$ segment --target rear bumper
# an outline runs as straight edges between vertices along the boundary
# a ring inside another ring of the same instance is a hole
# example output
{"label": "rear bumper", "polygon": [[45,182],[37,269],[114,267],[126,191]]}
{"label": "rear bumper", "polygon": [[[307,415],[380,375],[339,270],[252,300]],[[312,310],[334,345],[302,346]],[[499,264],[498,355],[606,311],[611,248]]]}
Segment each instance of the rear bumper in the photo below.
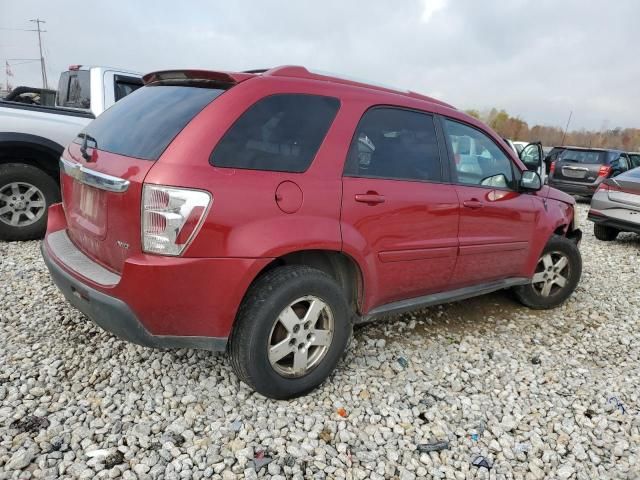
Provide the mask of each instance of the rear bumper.
{"label": "rear bumper", "polygon": [[592,183],[586,184],[581,184],[574,182],[569,182],[561,181],[554,179],[549,178],[548,181],[549,186],[570,194],[584,196],[592,196],[595,192],[599,186],[599,182]]}
{"label": "rear bumper", "polygon": [[627,221],[606,216],[606,214],[595,214],[590,211],[587,218],[588,220],[593,222],[596,224],[616,229],[625,232],[629,232],[636,233],[640,234],[640,223],[635,223]]}
{"label": "rear bumper", "polygon": [[55,283],[70,303],[101,327],[123,339],[144,346],[162,348],[196,348],[217,351],[224,350],[239,306],[250,282],[271,259],[205,258],[180,258],[138,254],[127,259],[120,275],[110,272],[112,276],[106,275],[102,266],[85,255],[68,240],[61,249],[60,237],[66,237],[64,213],[59,204],[50,207],[48,231],[42,246],[42,255]]}
{"label": "rear bumper", "polygon": [[226,348],[227,338],[160,335],[153,335],[146,329],[136,315],[126,303],[119,299],[105,294],[82,283],[68,273],[51,258],[43,242],[42,247],[42,255],[54,282],[70,303],[100,327],[124,340],[143,346],[158,348],[198,348],[215,351],[222,351]]}

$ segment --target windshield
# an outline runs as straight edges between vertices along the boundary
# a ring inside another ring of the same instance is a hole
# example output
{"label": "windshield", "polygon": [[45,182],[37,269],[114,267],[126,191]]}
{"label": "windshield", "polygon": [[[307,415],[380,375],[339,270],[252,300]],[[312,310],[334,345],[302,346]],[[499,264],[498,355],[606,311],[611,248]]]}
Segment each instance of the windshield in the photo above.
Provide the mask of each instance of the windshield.
{"label": "windshield", "polygon": [[82,144],[82,136],[87,135],[98,144],[96,149],[139,159],[157,160],[178,133],[207,105],[225,90],[185,86],[148,86],[139,89],[116,103],[86,127],[75,141]]}
{"label": "windshield", "polygon": [[607,152],[595,150],[583,150],[565,149],[560,155],[558,159],[562,161],[585,164],[606,164],[606,156]]}

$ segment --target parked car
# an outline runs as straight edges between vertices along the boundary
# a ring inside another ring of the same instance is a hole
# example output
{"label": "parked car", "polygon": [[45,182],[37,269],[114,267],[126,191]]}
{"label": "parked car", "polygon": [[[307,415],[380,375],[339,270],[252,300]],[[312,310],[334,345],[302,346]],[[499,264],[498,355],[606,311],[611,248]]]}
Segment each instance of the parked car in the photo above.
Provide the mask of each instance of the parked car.
{"label": "parked car", "polygon": [[640,152],[631,152],[628,154],[631,161],[632,167],[633,168],[635,168],[640,167]]}
{"label": "parked car", "polygon": [[566,147],[551,165],[548,180],[549,185],[570,194],[591,197],[599,186],[605,179],[613,177],[630,169],[631,161],[627,153],[617,150],[575,147]]}
{"label": "parked car", "polygon": [[587,219],[594,222],[594,234],[597,239],[604,241],[614,241],[620,232],[631,232],[640,233],[640,168],[634,168],[614,178],[607,179],[600,184],[592,199]]}
{"label": "parked car", "polygon": [[402,92],[328,76],[289,66],[256,73],[169,71],[147,74],[144,87],[93,121],[65,151],[61,160],[63,204],[52,205],[42,252],[53,279],[69,302],[106,330],[135,343],[155,347],[193,347],[228,352],[234,370],[243,381],[267,397],[288,398],[313,390],[334,370],[348,343],[354,323],[510,288],[523,304],[535,309],[557,307],[572,294],[581,276],[581,263],[573,197],[542,185],[539,176],[526,168],[504,142],[484,124],[445,103],[411,92]]}
{"label": "parked car", "polygon": [[102,67],[72,66],[70,70],[61,74],[54,106],[26,104],[24,98],[16,98],[9,94],[9,99],[0,100],[0,240],[23,240],[41,238],[46,230],[47,206],[60,201],[59,172],[59,159],[64,149],[88,123],[118,100],[142,86],[141,76],[136,73]]}

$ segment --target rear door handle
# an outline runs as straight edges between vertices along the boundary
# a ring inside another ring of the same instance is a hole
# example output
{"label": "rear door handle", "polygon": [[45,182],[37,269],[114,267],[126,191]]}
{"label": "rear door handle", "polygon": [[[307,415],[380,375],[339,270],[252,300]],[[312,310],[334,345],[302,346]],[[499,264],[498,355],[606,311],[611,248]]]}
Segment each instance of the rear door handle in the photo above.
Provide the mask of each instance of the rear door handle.
{"label": "rear door handle", "polygon": [[478,209],[483,207],[483,203],[476,199],[472,199],[470,200],[463,201],[463,205],[468,208],[474,209]]}
{"label": "rear door handle", "polygon": [[372,205],[383,203],[385,202],[385,196],[381,195],[374,192],[369,192],[365,194],[355,194],[355,201]]}

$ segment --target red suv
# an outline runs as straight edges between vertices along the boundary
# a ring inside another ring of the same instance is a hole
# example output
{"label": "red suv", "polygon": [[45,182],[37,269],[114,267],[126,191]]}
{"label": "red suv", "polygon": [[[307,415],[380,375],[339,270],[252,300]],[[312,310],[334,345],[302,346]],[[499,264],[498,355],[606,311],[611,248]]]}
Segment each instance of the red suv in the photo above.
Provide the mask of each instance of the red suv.
{"label": "red suv", "polygon": [[313,73],[301,67],[282,67],[264,71],[243,72],[169,71],[147,74],[144,87],[116,104],[90,124],[65,151],[61,160],[62,203],[50,207],[43,256],[54,280],[69,301],[101,327],[129,341],[151,347],[190,347],[227,351],[234,369],[241,379],[265,396],[287,398],[308,392],[328,377],[345,351],[354,323],[511,287],[520,301],[531,308],[555,308],[573,292],[581,276],[580,233],[575,224],[573,198],[542,184],[536,172],[528,171],[507,145],[486,126],[443,102],[424,96]]}

